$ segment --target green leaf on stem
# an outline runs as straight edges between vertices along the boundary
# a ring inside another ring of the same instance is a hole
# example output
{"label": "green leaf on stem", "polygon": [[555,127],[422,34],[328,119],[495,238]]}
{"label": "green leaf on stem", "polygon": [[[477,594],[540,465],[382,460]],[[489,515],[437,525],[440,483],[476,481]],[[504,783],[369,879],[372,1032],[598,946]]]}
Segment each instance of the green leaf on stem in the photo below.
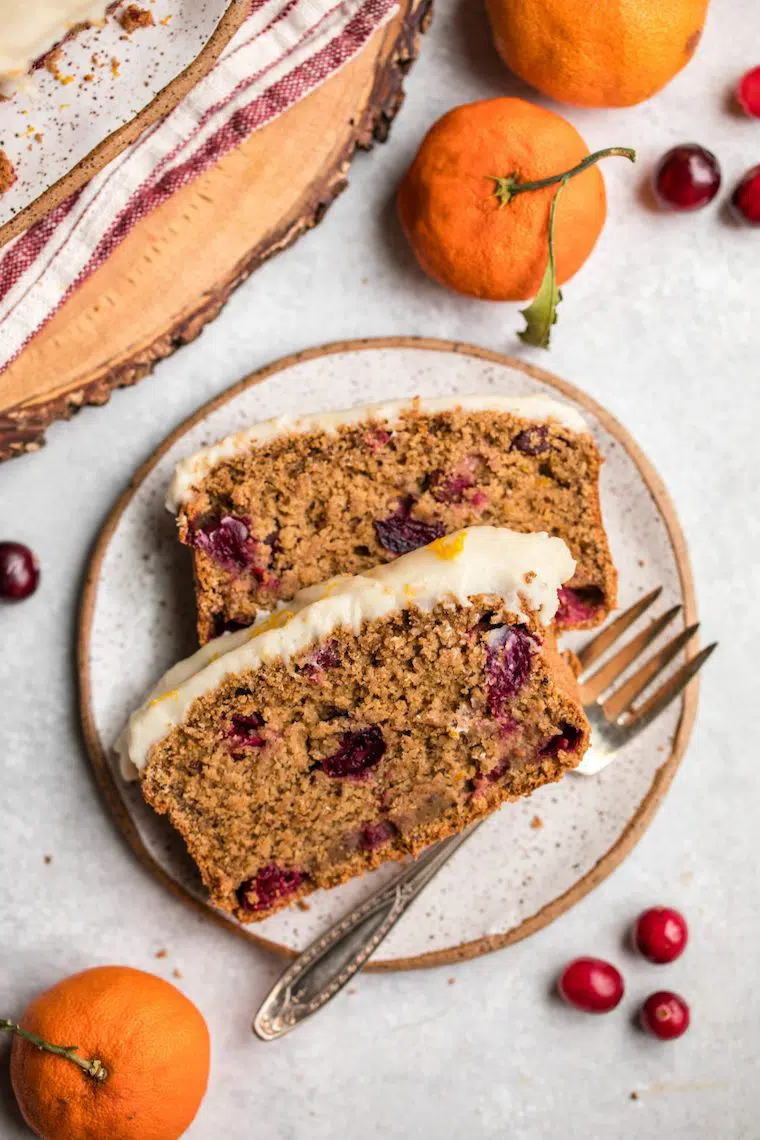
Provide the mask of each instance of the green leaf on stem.
{"label": "green leaf on stem", "polygon": [[538,293],[529,307],[520,311],[526,320],[526,328],[518,333],[521,340],[529,345],[549,349],[552,327],[557,321],[557,307],[562,298],[561,290],[557,287],[554,248],[554,228],[557,203],[567,180],[563,179],[560,183],[551,203],[548,225],[548,263]]}

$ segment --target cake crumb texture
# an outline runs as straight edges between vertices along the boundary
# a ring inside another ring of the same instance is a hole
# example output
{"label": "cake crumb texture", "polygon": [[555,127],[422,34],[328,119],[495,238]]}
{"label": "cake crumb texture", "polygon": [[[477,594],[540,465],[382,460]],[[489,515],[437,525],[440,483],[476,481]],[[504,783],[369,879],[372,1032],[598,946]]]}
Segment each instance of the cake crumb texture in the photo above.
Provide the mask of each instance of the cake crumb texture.
{"label": "cake crumb texture", "polygon": [[182,721],[151,747],[141,778],[144,797],[158,812],[167,814],[184,839],[215,904],[245,922],[254,922],[320,888],[331,888],[388,860],[402,859],[561,775],[579,762],[588,743],[588,728],[572,673],[556,651],[552,632],[505,611],[501,597],[481,595],[466,605],[449,599],[424,612],[414,606],[365,623],[359,633],[343,626],[293,656],[226,675],[219,685],[192,701]]}
{"label": "cake crumb texture", "polygon": [[476,525],[507,526],[522,532],[544,531],[565,539],[577,563],[576,574],[560,593],[559,627],[586,628],[599,624],[616,603],[616,576],[601,518],[598,487],[601,458],[590,433],[574,431],[554,420],[537,423],[508,412],[452,410],[430,413],[408,409],[392,426],[370,419],[345,425],[334,431],[316,430],[277,436],[218,462],[198,483],[178,511],[179,536],[193,551],[200,642],[252,623],[259,612],[291,598],[298,590],[342,573],[357,574],[461,528]]}

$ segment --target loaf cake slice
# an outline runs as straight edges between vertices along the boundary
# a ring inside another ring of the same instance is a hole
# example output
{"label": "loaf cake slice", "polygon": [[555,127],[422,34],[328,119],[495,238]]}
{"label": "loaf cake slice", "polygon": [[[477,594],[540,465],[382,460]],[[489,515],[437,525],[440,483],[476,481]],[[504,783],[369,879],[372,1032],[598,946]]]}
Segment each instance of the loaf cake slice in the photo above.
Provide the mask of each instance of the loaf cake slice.
{"label": "loaf cake slice", "polygon": [[214,903],[247,924],[263,918],[318,887],[333,887],[387,860],[403,858],[561,775],[583,758],[589,732],[572,672],[556,652],[551,628],[562,583],[572,577],[575,564],[564,542],[544,534],[525,535],[504,529],[481,527],[462,530],[358,577],[344,576],[300,592],[293,601],[250,629],[222,636],[170,671],[130,720],[120,745],[124,775],[139,775],[144,798],[180,832]]}
{"label": "loaf cake slice", "polygon": [[199,641],[251,624],[259,612],[291,598],[300,589],[341,573],[357,574],[463,527],[490,524],[526,532],[545,531],[565,539],[577,563],[576,574],[563,590],[557,626],[581,629],[599,624],[616,604],[616,576],[601,518],[598,487],[601,457],[582,417],[570,407],[546,396],[510,397],[485,396],[403,401],[293,419],[283,418],[258,424],[186,459],[176,469],[166,505],[177,514],[180,540],[193,549]]}
{"label": "loaf cake slice", "polygon": [[25,3],[14,0],[0,0],[0,23],[2,27],[0,38],[0,90],[4,85],[18,83],[29,71],[35,62],[82,25],[95,23],[102,24],[113,0],[35,0]]}

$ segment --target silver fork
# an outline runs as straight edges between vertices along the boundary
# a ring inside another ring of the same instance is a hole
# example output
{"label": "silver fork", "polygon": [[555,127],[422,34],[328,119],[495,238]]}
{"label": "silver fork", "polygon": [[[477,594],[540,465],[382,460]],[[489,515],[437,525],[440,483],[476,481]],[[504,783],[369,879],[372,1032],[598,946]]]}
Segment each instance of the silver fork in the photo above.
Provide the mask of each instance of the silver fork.
{"label": "silver fork", "polygon": [[[333,998],[367,962],[417,896],[480,825],[480,821],[460,833],[429,847],[391,882],[376,891],[318,937],[289,965],[266,997],[253,1021],[253,1030],[260,1039],[271,1042],[289,1032]],[[661,587],[642,598],[592,638],[577,654],[581,669],[579,680],[584,708],[592,729],[591,745],[583,760],[585,774],[592,774],[606,765],[618,752],[648,726],[683,692],[718,644],[712,643],[691,658],[639,707],[633,702],[654,682],[697,633],[698,623],[685,629],[655,653],[616,689],[613,685],[674,620],[682,607],[676,606],[655,619],[611,656],[607,656],[621,637],[654,603],[661,595]]]}

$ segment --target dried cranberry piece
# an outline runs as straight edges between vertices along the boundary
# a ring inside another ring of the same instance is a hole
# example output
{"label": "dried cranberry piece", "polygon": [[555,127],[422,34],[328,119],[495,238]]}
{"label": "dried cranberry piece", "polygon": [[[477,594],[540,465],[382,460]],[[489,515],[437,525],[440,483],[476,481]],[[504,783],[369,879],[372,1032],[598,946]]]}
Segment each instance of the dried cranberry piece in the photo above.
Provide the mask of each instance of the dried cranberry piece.
{"label": "dried cranberry piece", "polygon": [[253,545],[248,525],[244,520],[227,514],[216,522],[193,530],[190,536],[191,544],[205,553],[221,566],[230,571],[242,571],[251,564],[253,557]]}
{"label": "dried cranberry piece", "polygon": [[364,437],[364,441],[369,448],[374,451],[382,449],[391,440],[391,433],[388,431],[379,427],[374,427],[367,430]]}
{"label": "dried cranberry piece", "polygon": [[567,722],[562,722],[560,726],[560,732],[551,738],[539,751],[539,756],[556,756],[560,750],[571,752],[577,749],[581,736],[580,730]]}
{"label": "dried cranberry piece", "polygon": [[604,597],[600,588],[595,586],[573,588],[565,587],[558,589],[558,595],[560,604],[555,618],[556,624],[565,626],[579,624],[592,619],[603,605]]}
{"label": "dried cranberry piece", "polygon": [[536,649],[536,640],[524,625],[491,627],[487,635],[488,708],[493,716],[504,717],[506,703],[517,694],[526,682],[532,667],[532,659]]}
{"label": "dried cranberry piece", "polygon": [[412,518],[410,513],[414,502],[410,499],[405,499],[394,514],[385,519],[374,521],[374,527],[378,541],[383,548],[394,554],[404,554],[426,545],[445,535],[445,524],[436,521],[428,522]]}
{"label": "dried cranberry piece", "polygon": [[430,475],[427,482],[427,487],[436,501],[447,504],[463,502],[464,491],[473,486],[473,480],[467,475],[446,475],[441,469],[436,469]]}
{"label": "dried cranberry piece", "polygon": [[511,763],[509,758],[506,757],[500,761],[498,765],[485,774],[485,779],[490,783],[494,783],[501,779],[511,769]]}
{"label": "dried cranberry piece", "polygon": [[325,645],[314,650],[302,667],[302,673],[312,680],[325,670],[337,667],[340,661],[337,644],[331,641]]}
{"label": "dried cranberry piece", "polygon": [[552,450],[549,441],[549,428],[545,425],[536,425],[523,430],[515,436],[511,443],[510,450],[516,450],[526,455],[534,456]]}
{"label": "dried cranberry piece", "polygon": [[258,583],[265,589],[279,595],[280,583],[276,575],[267,569],[257,566],[252,566],[252,572]]}
{"label": "dried cranberry piece", "polygon": [[247,627],[252,623],[235,619],[226,619],[223,613],[217,613],[213,615],[213,636],[218,637],[225,633],[235,632]]}
{"label": "dried cranberry piece", "polygon": [[390,820],[386,819],[367,824],[360,831],[360,844],[364,849],[372,851],[378,848],[397,835],[399,828]]}
{"label": "dried cranberry piece", "polygon": [[237,747],[250,747],[255,748],[262,747],[266,742],[257,730],[264,726],[264,720],[258,712],[251,715],[233,715],[231,719],[231,725],[227,735]]}
{"label": "dried cranberry piece", "polygon": [[386,750],[386,746],[381,729],[376,725],[357,731],[349,731],[342,735],[339,748],[336,753],[320,762],[317,766],[329,776],[357,780],[362,780],[368,777],[370,770],[379,763]]}
{"label": "dried cranberry piece", "polygon": [[261,868],[254,877],[246,880],[238,887],[236,894],[240,907],[249,912],[256,912],[269,909],[279,900],[293,894],[307,877],[302,871],[283,869],[273,862]]}

